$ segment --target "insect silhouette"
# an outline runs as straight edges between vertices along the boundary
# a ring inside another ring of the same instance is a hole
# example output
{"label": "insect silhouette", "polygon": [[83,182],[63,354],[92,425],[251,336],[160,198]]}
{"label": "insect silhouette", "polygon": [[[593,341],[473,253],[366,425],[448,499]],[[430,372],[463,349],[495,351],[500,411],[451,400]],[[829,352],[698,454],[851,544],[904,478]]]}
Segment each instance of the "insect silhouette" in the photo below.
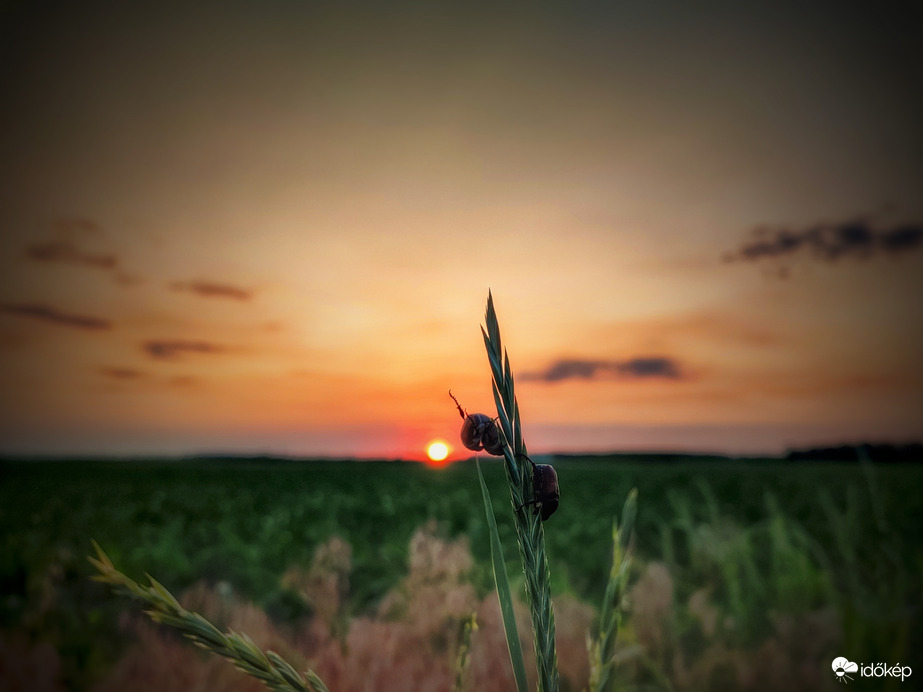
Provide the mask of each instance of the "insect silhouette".
{"label": "insect silhouette", "polygon": [[532,466],[533,472],[533,499],[519,506],[534,505],[536,513],[540,513],[543,522],[547,519],[557,510],[560,499],[560,491],[557,473],[553,466],[546,464],[536,464],[530,459],[526,457]]}
{"label": "insect silhouette", "polygon": [[449,394],[455,403],[464,422],[460,434],[463,445],[470,450],[475,451],[483,450],[494,456],[503,456],[503,448],[496,420],[482,413],[468,414],[461,406],[450,390]]}
{"label": "insect silhouette", "polygon": [[[473,451],[484,451],[494,456],[503,456],[503,447],[496,419],[480,413],[469,414],[460,405],[450,390],[450,396],[456,404],[463,423],[460,435],[463,445]],[[531,464],[533,473],[533,499],[518,507],[517,511],[527,505],[533,505],[536,512],[540,514],[543,521],[547,520],[557,509],[560,501],[560,492],[557,471],[549,464],[535,464],[528,456],[522,455]]]}

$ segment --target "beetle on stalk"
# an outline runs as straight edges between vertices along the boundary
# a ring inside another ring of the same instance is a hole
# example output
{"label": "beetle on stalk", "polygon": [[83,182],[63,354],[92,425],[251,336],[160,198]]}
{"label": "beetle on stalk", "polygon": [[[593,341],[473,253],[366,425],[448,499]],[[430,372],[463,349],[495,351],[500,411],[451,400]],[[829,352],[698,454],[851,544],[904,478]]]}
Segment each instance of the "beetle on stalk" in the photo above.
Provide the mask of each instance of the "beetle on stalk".
{"label": "beetle on stalk", "polygon": [[[463,422],[460,434],[463,445],[470,450],[477,452],[482,450],[493,456],[503,456],[503,445],[496,419],[482,413],[468,414],[449,389],[449,394],[455,403]],[[519,506],[516,511],[527,505],[534,505],[536,513],[540,513],[543,522],[557,510],[560,498],[558,478],[555,469],[550,464],[536,464],[527,455],[523,457],[531,463],[533,474],[533,499]]]}

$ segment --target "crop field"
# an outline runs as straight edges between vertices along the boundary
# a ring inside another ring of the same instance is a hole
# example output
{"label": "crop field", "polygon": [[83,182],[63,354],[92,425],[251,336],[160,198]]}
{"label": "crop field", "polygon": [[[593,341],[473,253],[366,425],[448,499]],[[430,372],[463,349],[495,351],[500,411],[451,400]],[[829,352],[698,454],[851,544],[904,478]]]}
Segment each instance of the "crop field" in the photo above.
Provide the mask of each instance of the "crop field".
{"label": "crop field", "polygon": [[[242,674],[149,624],[135,603],[90,580],[91,539],[99,543],[120,570],[138,580],[149,574],[222,626],[242,630],[299,665],[314,667],[332,689],[452,689],[458,673],[462,689],[509,689],[509,661],[497,621],[486,520],[474,463],[464,461],[439,470],[409,462],[298,461],[261,459],[165,461],[8,461],[0,463],[0,683],[2,689],[261,689]],[[619,637],[619,689],[832,689],[836,682],[829,662],[841,654],[852,661],[906,663],[923,675],[923,617],[923,540],[920,536],[923,464],[886,464],[645,456],[544,458],[558,469],[562,505],[545,525],[555,604],[562,689],[579,690],[587,683],[585,636],[602,599],[610,567],[613,525],[631,488],[639,491],[632,578]],[[523,593],[507,485],[499,462],[481,459],[497,516],[513,591]],[[474,612],[478,621],[466,667],[456,666],[462,624]],[[528,618],[524,614],[520,633],[528,640]]]}

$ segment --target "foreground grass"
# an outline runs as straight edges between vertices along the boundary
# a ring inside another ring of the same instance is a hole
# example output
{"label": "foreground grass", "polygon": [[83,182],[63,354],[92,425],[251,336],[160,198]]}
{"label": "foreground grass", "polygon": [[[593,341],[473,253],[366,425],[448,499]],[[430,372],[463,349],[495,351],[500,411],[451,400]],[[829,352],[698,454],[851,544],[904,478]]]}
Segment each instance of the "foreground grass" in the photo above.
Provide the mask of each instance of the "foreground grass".
{"label": "foreground grass", "polygon": [[157,623],[169,626],[182,633],[197,645],[227,659],[242,671],[262,682],[271,690],[278,692],[330,692],[316,673],[310,670],[303,675],[297,671],[277,653],[260,649],[246,633],[222,632],[199,613],[190,611],[183,607],[171,593],[153,578],[149,578],[150,586],[143,586],[117,570],[100,546],[94,542],[96,557],[91,557],[90,562],[98,570],[93,580],[110,585],[115,591],[142,603],[147,614]]}
{"label": "foreground grass", "polygon": [[[526,589],[526,599],[530,608],[534,649],[538,671],[538,692],[558,692],[559,682],[554,611],[551,593],[551,576],[547,555],[543,519],[528,503],[538,499],[521,422],[509,357],[502,345],[499,325],[492,298],[489,293],[485,318],[486,328],[481,327],[492,377],[492,389],[497,411],[497,425],[503,449],[503,458]],[[492,543],[499,543],[498,531],[491,525]],[[485,507],[489,515],[492,511],[491,504],[485,492]],[[502,602],[508,595],[503,591],[498,591]],[[510,641],[511,655],[516,645]],[[498,580],[498,590],[502,583]]]}

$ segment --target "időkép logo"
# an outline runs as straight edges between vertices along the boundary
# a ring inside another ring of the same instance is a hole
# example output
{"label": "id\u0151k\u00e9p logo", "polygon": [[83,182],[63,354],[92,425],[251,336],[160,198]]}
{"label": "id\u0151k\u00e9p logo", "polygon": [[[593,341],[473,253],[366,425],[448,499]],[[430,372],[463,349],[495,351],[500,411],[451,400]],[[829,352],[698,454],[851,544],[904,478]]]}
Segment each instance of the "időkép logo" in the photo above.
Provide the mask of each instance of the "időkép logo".
{"label": "id\u0151k\u00e9p logo", "polygon": [[899,664],[891,665],[884,663],[857,664],[844,657],[836,657],[832,663],[833,671],[839,683],[847,683],[853,680],[857,673],[862,678],[899,678],[902,682],[913,674],[910,666],[903,666]]}

